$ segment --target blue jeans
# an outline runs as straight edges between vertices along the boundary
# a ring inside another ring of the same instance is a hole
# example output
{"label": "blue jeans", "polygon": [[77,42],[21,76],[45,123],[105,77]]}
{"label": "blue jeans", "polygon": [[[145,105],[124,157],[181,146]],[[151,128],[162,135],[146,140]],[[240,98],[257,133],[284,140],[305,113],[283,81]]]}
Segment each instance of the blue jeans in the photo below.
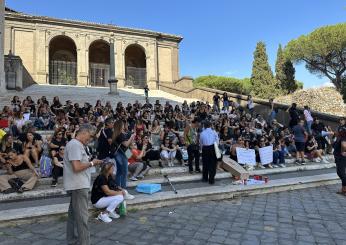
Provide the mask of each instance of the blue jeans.
{"label": "blue jeans", "polygon": [[307,130],[309,135],[313,134],[312,133],[312,129],[311,128],[313,121],[307,121],[306,124],[306,130]]}
{"label": "blue jeans", "polygon": [[273,164],[279,164],[277,163],[284,164],[285,162],[285,157],[284,159],[285,154],[283,150],[279,151],[274,151],[273,154]]}
{"label": "blue jeans", "polygon": [[117,170],[115,178],[116,185],[121,187],[122,188],[126,188],[126,184],[128,172],[128,160],[124,153],[119,149],[120,150],[116,153],[114,158],[115,158]]}

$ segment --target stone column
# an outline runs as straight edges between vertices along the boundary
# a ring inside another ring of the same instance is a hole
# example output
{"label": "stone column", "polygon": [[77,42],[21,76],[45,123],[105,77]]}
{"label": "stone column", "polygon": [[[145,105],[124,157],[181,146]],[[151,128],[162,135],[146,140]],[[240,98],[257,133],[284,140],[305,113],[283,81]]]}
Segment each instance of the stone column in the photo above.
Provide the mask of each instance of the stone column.
{"label": "stone column", "polygon": [[123,40],[119,39],[116,39],[116,77],[118,80],[118,85],[120,88],[125,87],[125,59],[123,49]]}
{"label": "stone column", "polygon": [[5,75],[4,70],[4,21],[5,9],[4,0],[0,0],[0,94],[2,94],[6,93]]}
{"label": "stone column", "polygon": [[118,80],[115,77],[115,58],[114,40],[111,40],[110,43],[110,61],[109,78],[108,82],[110,87],[110,94],[118,94],[117,87]]}
{"label": "stone column", "polygon": [[89,58],[88,51],[86,45],[86,37],[82,35],[76,35],[76,37],[77,53],[77,63],[78,81],[77,85],[83,86],[87,86],[88,84],[88,76],[89,70],[88,72]]}

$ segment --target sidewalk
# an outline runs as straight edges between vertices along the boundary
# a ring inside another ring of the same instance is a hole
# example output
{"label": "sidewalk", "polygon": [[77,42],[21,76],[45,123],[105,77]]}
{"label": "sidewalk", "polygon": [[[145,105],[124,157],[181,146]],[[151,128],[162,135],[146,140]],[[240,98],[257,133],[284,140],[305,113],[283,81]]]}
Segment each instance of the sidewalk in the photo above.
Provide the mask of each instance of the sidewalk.
{"label": "sidewalk", "polygon": [[[191,244],[195,245],[216,244],[282,244],[286,245],[309,244],[345,244],[346,238],[346,211],[345,207],[346,197],[335,194],[339,184],[293,191],[259,195],[223,201],[210,201],[193,204],[178,205],[129,213],[127,217],[116,220],[109,224],[101,223],[93,218],[90,219],[90,228],[92,236],[92,244],[99,244],[103,245],[110,244],[148,245],[161,244]],[[65,244],[65,220],[56,221],[23,225],[1,229],[0,236],[0,244],[32,245],[41,244]]]}

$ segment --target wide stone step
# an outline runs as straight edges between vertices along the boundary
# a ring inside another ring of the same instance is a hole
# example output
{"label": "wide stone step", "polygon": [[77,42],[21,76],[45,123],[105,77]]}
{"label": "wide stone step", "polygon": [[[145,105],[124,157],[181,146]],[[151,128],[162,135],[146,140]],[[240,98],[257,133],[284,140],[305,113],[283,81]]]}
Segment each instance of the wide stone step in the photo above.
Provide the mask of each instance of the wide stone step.
{"label": "wide stone step", "polygon": [[[129,211],[160,207],[194,202],[218,200],[234,198],[244,196],[299,189],[339,183],[340,182],[335,172],[326,174],[271,180],[268,184],[254,185],[237,185],[231,184],[220,186],[209,186],[205,187],[179,190],[177,194],[171,191],[163,191],[152,195],[138,194],[134,200],[128,200],[127,202]],[[66,215],[69,203],[64,203],[62,204],[56,204],[33,207],[29,207],[14,209],[0,211],[0,225],[4,226],[5,225],[18,224],[19,220],[25,220],[25,222],[34,222],[43,218],[46,220],[48,216]],[[89,203],[89,209],[91,212],[95,211],[94,207]]]}
{"label": "wide stone step", "polygon": [[[177,167],[175,168],[171,168],[157,169],[158,173],[151,176],[147,176],[144,180],[136,181],[128,181],[128,188],[132,189],[136,187],[139,183],[150,183],[167,184],[167,180],[163,176],[167,174],[169,177],[171,182],[176,183],[180,183],[197,181],[201,180],[201,174],[196,173],[192,174],[192,175],[186,172],[178,172],[183,171],[184,167]],[[34,190],[22,193],[22,194],[15,193],[7,194],[0,194],[0,202],[5,202],[25,200],[46,198],[54,196],[62,196],[67,195],[63,188],[61,178],[57,187],[54,188],[50,187],[50,183],[48,179],[40,179],[40,183]],[[318,170],[334,168],[336,164],[332,163],[321,164],[319,163],[315,163],[313,164],[309,164],[302,166],[295,165],[284,168],[262,169],[254,170],[249,172],[250,176],[257,175],[265,175],[294,172],[301,171]],[[216,175],[216,180],[231,178],[232,177],[230,173],[220,171]]]}

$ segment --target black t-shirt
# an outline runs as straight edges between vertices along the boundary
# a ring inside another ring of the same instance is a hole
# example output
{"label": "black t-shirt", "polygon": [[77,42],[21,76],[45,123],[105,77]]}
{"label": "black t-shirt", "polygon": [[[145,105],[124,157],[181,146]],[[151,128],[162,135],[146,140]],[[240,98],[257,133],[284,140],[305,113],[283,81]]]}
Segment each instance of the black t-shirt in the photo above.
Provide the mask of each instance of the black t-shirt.
{"label": "black t-shirt", "polygon": [[7,147],[4,149],[5,150],[0,152],[4,153],[8,153],[12,150],[14,150],[18,153],[21,154],[23,153],[23,149],[22,144],[21,144],[17,142],[13,142],[13,146],[11,147]]}
{"label": "black t-shirt", "polygon": [[219,102],[220,98],[220,96],[218,95],[214,95],[213,97],[213,101],[217,103]]}
{"label": "black t-shirt", "polygon": [[113,138],[112,137],[113,132],[111,128],[107,128],[103,130],[102,130],[98,139],[98,148],[97,146],[98,155],[99,159],[104,159],[111,156],[111,147],[108,141],[108,140]]}
{"label": "black t-shirt", "polygon": [[120,148],[119,151],[121,151],[125,152],[127,149],[127,147],[122,144],[122,142],[127,141],[129,139],[128,135],[127,135],[123,133],[122,133],[116,138],[115,142],[116,140],[116,145],[117,145],[116,147],[118,148],[120,144]]}
{"label": "black t-shirt", "polygon": [[346,137],[342,138],[341,138],[336,141],[333,146],[334,150],[334,152],[333,153],[335,158],[338,159],[346,159],[346,157],[343,157],[341,154],[341,150],[342,150],[341,148],[342,142],[346,141]]}
{"label": "black t-shirt", "polygon": [[61,146],[65,146],[66,144],[66,139],[64,138],[61,139],[61,141],[56,140],[58,139],[53,138],[51,142],[53,144],[58,146],[59,149]]}
{"label": "black t-shirt", "polygon": [[[310,148],[314,146],[314,142],[313,141],[309,141],[306,143],[306,147],[305,152],[310,153],[315,149],[313,147],[312,149]],[[310,149],[308,149],[309,146]]]}
{"label": "black t-shirt", "polygon": [[[20,142],[25,142],[26,140],[26,133],[21,133],[18,138],[18,140],[22,141]],[[42,141],[42,137],[41,135],[37,133],[33,133],[34,138],[35,142],[37,140]]]}
{"label": "black t-shirt", "polygon": [[103,175],[98,175],[93,184],[92,190],[91,193],[91,200],[92,204],[96,204],[102,197],[106,197],[107,195],[103,192],[102,187],[102,186],[107,185],[108,187],[108,179]]}

